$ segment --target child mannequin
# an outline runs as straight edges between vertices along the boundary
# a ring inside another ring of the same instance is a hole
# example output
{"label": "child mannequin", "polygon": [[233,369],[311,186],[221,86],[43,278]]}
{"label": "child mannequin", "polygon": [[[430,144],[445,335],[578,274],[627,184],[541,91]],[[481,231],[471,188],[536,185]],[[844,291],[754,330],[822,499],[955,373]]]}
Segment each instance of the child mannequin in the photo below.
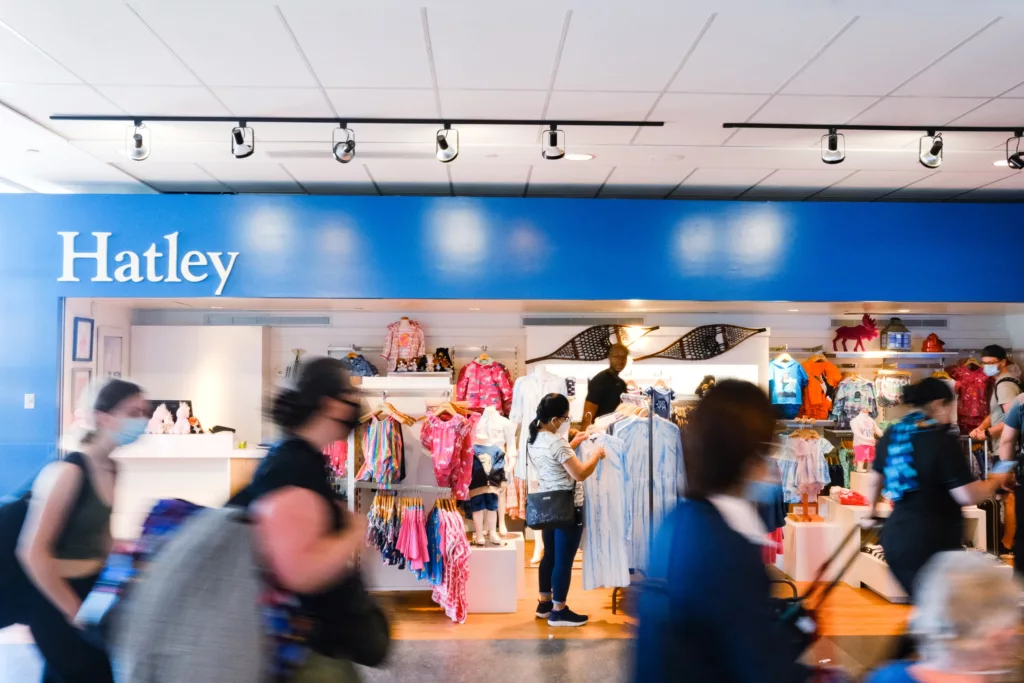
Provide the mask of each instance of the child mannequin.
{"label": "child mannequin", "polygon": [[853,440],[856,469],[860,472],[866,472],[869,468],[869,463],[873,463],[875,458],[876,438],[881,437],[883,433],[867,410],[861,410],[859,414],[851,420],[850,425],[853,435]]}

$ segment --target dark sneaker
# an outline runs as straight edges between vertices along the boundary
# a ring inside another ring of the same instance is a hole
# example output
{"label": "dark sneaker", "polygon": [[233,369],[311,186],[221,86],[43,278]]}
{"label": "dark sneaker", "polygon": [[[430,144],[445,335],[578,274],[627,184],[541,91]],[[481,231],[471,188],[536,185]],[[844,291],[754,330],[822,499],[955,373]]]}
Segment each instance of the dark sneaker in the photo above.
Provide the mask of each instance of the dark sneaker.
{"label": "dark sneaker", "polygon": [[547,619],[552,612],[553,602],[549,600],[550,601],[543,601],[539,602],[537,607],[536,616],[539,619]]}
{"label": "dark sneaker", "polygon": [[561,610],[555,611],[551,611],[548,617],[548,622],[549,626],[558,627],[578,627],[584,625],[588,622],[588,617],[584,615],[576,614],[566,607]]}

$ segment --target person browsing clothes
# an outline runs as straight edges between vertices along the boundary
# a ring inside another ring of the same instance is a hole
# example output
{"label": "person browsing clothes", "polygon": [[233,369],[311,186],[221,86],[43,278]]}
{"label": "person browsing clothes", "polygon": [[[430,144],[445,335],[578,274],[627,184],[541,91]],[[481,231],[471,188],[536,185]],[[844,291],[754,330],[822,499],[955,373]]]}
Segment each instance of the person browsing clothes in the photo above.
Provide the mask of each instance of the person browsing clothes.
{"label": "person browsing clothes", "polygon": [[614,412],[621,402],[621,395],[627,392],[627,386],[625,381],[621,379],[620,374],[627,366],[629,355],[628,348],[622,344],[616,344],[611,347],[609,354],[609,367],[595,375],[588,384],[588,390],[584,406],[584,414],[581,427],[585,431],[592,423],[597,418]]}
{"label": "person browsing clothes", "polygon": [[110,523],[117,468],[110,455],[119,447],[135,442],[144,432],[152,409],[137,384],[114,378],[99,388],[86,419],[89,425],[77,439],[77,448],[63,459],[45,466],[28,488],[0,508],[0,620],[0,629],[15,624],[27,624],[44,661],[43,682],[100,683],[113,681],[108,655],[83,638],[74,621],[83,601],[98,578],[113,544]]}
{"label": "person browsing clothes", "polygon": [[983,348],[981,357],[983,370],[988,377],[992,378],[992,387],[988,414],[979,427],[969,434],[972,439],[980,441],[990,437],[993,449],[998,451],[1006,415],[1013,403],[1022,394],[1020,381],[1009,372],[1010,364],[1006,350],[1001,346],[992,344]]}

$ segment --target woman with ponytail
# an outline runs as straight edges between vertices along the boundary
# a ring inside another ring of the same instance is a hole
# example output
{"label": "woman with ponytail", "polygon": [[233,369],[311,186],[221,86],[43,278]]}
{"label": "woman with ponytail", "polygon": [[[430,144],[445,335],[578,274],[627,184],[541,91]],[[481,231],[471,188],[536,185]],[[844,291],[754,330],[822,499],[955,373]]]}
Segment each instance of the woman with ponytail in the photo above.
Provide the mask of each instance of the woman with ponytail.
{"label": "woman with ponytail", "polygon": [[571,612],[566,603],[571,577],[572,565],[581,541],[583,493],[578,484],[592,475],[599,461],[605,457],[604,449],[598,447],[584,464],[573,451],[586,437],[585,433],[578,434],[570,444],[567,439],[570,422],[570,407],[568,398],[553,392],[543,397],[538,406],[536,416],[529,425],[528,456],[537,473],[538,493],[563,490],[575,490],[578,524],[542,530],[544,555],[539,567],[539,602],[536,613],[537,618],[547,619],[550,626],[583,626],[589,617]]}
{"label": "woman with ponytail", "polygon": [[893,512],[883,526],[882,544],[889,567],[906,592],[913,597],[917,575],[933,556],[941,552],[961,549],[964,529],[961,507],[979,503],[991,497],[1005,485],[1009,474],[992,474],[986,481],[976,481],[950,427],[955,420],[952,391],[943,380],[930,377],[904,388],[904,402],[913,408],[909,414],[890,426],[878,443],[874,470],[870,475],[869,500],[876,505],[884,491],[894,503]]}
{"label": "woman with ponytail", "polygon": [[44,660],[44,681],[59,680],[69,683],[102,683],[113,680],[108,655],[86,640],[74,623],[82,602],[98,578],[112,546],[110,523],[117,468],[111,456],[116,449],[136,441],[144,432],[151,409],[138,385],[114,378],[100,387],[91,403],[73,451],[63,459],[45,466],[33,482],[11,501],[0,506],[0,629],[16,624],[27,624]]}

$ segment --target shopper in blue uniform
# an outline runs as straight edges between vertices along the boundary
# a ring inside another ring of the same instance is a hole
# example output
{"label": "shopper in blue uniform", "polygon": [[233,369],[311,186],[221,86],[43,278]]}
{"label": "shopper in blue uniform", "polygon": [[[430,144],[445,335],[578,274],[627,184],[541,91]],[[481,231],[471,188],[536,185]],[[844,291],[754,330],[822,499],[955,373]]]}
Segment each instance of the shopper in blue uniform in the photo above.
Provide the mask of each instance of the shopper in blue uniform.
{"label": "shopper in blue uniform", "polygon": [[633,679],[637,683],[707,682],[726,683],[804,683],[813,671],[795,661],[798,655],[784,640],[773,615],[768,577],[761,557],[766,531],[754,504],[763,491],[770,496],[775,487],[765,480],[776,419],[769,397],[754,384],[726,379],[712,388],[694,412],[685,436],[686,498],[667,519],[656,540],[648,586],[641,597]]}

